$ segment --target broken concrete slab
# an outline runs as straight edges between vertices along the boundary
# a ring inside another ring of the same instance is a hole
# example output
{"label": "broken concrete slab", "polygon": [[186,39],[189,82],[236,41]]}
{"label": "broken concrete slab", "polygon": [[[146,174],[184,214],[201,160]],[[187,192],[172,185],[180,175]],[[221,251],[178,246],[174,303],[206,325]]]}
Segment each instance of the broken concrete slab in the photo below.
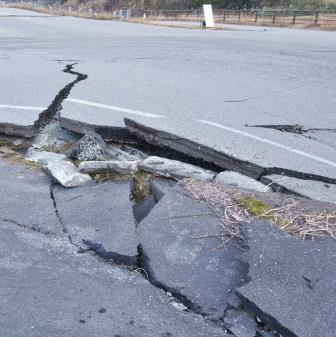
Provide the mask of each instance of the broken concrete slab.
{"label": "broken concrete slab", "polygon": [[105,263],[90,254],[79,254],[77,248],[64,239],[52,238],[0,222],[0,272],[2,276],[0,282],[2,304],[0,311],[1,334],[5,336],[26,337],[46,336],[50,337],[97,336],[146,336],[150,337],[165,336],[180,336],[193,337],[216,336],[227,337],[226,333],[219,327],[197,315],[176,309],[167,295],[162,291],[154,287],[143,277],[139,274],[114,265]]}
{"label": "broken concrete slab", "polygon": [[289,193],[309,198],[310,199],[322,201],[332,203],[336,203],[336,184],[328,184],[323,182],[308,180],[304,180],[286,176],[280,175],[270,175],[261,178],[261,181],[270,186],[275,191],[285,193]]}
{"label": "broken concrete slab", "polygon": [[273,190],[267,186],[256,180],[241,174],[237,172],[231,171],[223,171],[225,172],[221,172],[215,177],[214,182],[217,183],[225,185],[235,186],[240,187],[245,189],[249,189],[261,192],[269,192]]}
{"label": "broken concrete slab", "polygon": [[336,313],[335,306],[336,280],[336,241],[332,239],[316,241],[305,241],[296,239],[281,231],[273,224],[266,222],[255,222],[247,226],[247,233],[249,249],[245,255],[249,264],[249,273],[250,281],[237,290],[242,298],[246,308],[259,317],[273,329],[285,337],[314,337],[322,335],[326,337],[333,337],[336,329]]}
{"label": "broken concrete slab", "polygon": [[26,160],[45,165],[49,162],[57,160],[63,160],[67,159],[66,155],[52,152],[42,151],[37,151],[33,149],[35,148],[29,148],[25,156]]}
{"label": "broken concrete slab", "polygon": [[64,160],[53,160],[55,161],[50,161],[45,165],[43,167],[46,173],[47,173],[53,178],[60,184],[65,187],[74,187],[78,186],[83,185],[91,181],[91,179],[89,175],[81,173],[79,171],[75,165],[72,162]]}
{"label": "broken concrete slab", "polygon": [[61,127],[74,132],[82,135],[86,134],[90,132],[95,132],[101,135],[105,141],[121,143],[128,143],[130,144],[138,142],[135,136],[130,133],[124,125],[120,123],[120,125],[116,124],[112,125],[113,126],[91,124],[84,122],[80,120],[85,114],[83,114],[83,107],[79,115],[82,117],[68,116],[66,109],[63,110],[59,120]]}
{"label": "broken concrete slab", "polygon": [[50,179],[39,169],[21,165],[15,164],[0,160],[0,169],[1,173],[0,178],[0,220],[16,224],[18,226],[29,228],[46,233],[58,234],[62,233],[62,227],[57,216],[53,205],[53,201],[50,196]]}
{"label": "broken concrete slab", "polygon": [[224,318],[224,323],[227,329],[228,329],[237,337],[255,337],[257,330],[257,323],[251,315],[247,312],[243,310],[226,310]]}
{"label": "broken concrete slab", "polygon": [[217,150],[217,149],[202,145],[194,140],[175,135],[170,132],[165,131],[163,128],[153,128],[140,123],[131,119],[125,118],[125,124],[130,133],[134,134],[141,139],[153,145],[163,147],[174,150],[178,152],[206,162],[215,164],[224,169],[235,170],[243,174],[256,178],[258,178],[265,168],[234,157],[233,155],[227,154]]}
{"label": "broken concrete slab", "polygon": [[132,204],[129,197],[130,191],[129,182],[111,182],[103,186],[100,186],[93,183],[80,187],[69,190],[61,187],[55,187],[54,194],[58,212],[64,226],[71,237],[73,242],[84,248],[83,240],[103,245],[104,249],[107,251],[117,252],[118,254],[132,257],[137,255],[137,247],[139,243],[136,237],[135,228],[135,222],[133,217]]}
{"label": "broken concrete slab", "polygon": [[124,175],[129,175],[133,174],[138,171],[139,161],[126,161],[112,160],[107,161],[87,161],[79,163],[78,169],[82,172],[88,173],[111,172],[118,173]]}
{"label": "broken concrete slab", "polygon": [[70,158],[85,161],[103,161],[107,159],[107,147],[105,142],[101,136],[96,133],[92,132],[85,135],[74,145],[70,151]]}
{"label": "broken concrete slab", "polygon": [[164,195],[177,183],[176,180],[170,178],[158,177],[152,176],[150,180],[150,189],[154,197],[157,202],[161,200]]}
{"label": "broken concrete slab", "polygon": [[[175,120],[169,121],[168,119],[163,123],[159,120],[152,119],[144,122],[139,118],[134,120],[125,117],[125,125],[131,133],[152,145],[160,147],[161,151],[170,150],[206,163],[214,164],[222,169],[235,171],[258,180],[261,175],[284,173],[289,176],[322,181],[329,183],[336,183],[336,176],[335,163],[324,159],[314,161],[304,155],[298,157],[298,153],[302,154],[304,150],[300,151],[288,151],[280,147],[265,144],[264,142],[260,143],[260,138],[251,134],[243,138],[230,128],[214,123],[201,120],[191,121],[180,120],[177,124]],[[264,149],[256,155],[256,148],[260,148],[262,143]],[[330,148],[323,147],[325,151],[330,152]],[[321,154],[317,153],[316,158]]]}
{"label": "broken concrete slab", "polygon": [[218,218],[210,213],[210,209],[204,204],[191,199],[186,193],[181,185],[177,185],[162,198],[149,214],[138,226],[138,231],[142,247],[140,256],[142,267],[147,271],[150,281],[169,291],[182,299],[183,304],[194,311],[207,315],[222,316],[228,305],[227,300],[234,289],[247,281],[247,266],[242,259],[242,249],[235,244],[227,243],[224,248],[218,248],[222,243],[217,236],[220,232],[222,225]]}
{"label": "broken concrete slab", "polygon": [[139,165],[139,168],[144,171],[160,176],[169,177],[177,179],[189,178],[192,177],[201,180],[207,181],[211,181],[215,176],[215,172],[208,170],[206,170],[196,166],[178,161],[155,156],[151,156],[142,161]]}

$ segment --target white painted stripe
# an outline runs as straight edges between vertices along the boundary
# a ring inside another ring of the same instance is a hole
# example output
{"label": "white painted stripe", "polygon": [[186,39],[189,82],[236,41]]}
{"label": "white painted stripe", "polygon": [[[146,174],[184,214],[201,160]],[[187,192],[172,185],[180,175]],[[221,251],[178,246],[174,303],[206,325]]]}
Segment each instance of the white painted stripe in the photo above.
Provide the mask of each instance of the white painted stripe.
{"label": "white painted stripe", "polygon": [[221,124],[205,120],[196,120],[196,121],[216,127],[224,130],[244,136],[264,143],[274,146],[279,148],[296,154],[316,161],[336,168],[336,163],[328,160],[308,153],[279,143],[260,137],[237,129],[225,126]]}
{"label": "white painted stripe", "polygon": [[6,105],[0,104],[0,108],[13,109],[25,110],[42,111],[46,109],[41,107],[24,106],[8,105]]}
{"label": "white painted stripe", "polygon": [[141,111],[137,110],[133,110],[131,109],[114,106],[99,103],[83,100],[82,99],[68,98],[67,101],[84,105],[96,107],[111,110],[127,113],[144,117],[153,118],[164,118],[164,116],[156,114]]}

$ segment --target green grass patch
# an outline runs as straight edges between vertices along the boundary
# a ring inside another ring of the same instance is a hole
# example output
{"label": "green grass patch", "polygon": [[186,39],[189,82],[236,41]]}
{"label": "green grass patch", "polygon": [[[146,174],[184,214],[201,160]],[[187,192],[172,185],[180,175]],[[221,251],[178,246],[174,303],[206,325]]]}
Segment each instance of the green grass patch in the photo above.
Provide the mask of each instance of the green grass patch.
{"label": "green grass patch", "polygon": [[247,196],[242,196],[235,199],[236,202],[242,207],[246,209],[249,213],[250,214],[257,217],[263,217],[264,214],[272,209],[273,208],[255,197],[250,195],[245,195]]}
{"label": "green grass patch", "polygon": [[245,195],[247,196],[242,196],[235,199],[235,200],[239,205],[247,210],[249,214],[253,215],[259,219],[268,220],[275,224],[277,224],[281,229],[285,230],[292,224],[288,220],[281,218],[275,209],[274,209],[269,205],[258,199],[254,196],[250,195]]}
{"label": "green grass patch", "polygon": [[97,183],[104,183],[110,181],[128,181],[132,178],[131,177],[130,175],[122,175],[117,173],[113,173],[109,172],[110,173],[91,173],[89,174],[93,181]]}

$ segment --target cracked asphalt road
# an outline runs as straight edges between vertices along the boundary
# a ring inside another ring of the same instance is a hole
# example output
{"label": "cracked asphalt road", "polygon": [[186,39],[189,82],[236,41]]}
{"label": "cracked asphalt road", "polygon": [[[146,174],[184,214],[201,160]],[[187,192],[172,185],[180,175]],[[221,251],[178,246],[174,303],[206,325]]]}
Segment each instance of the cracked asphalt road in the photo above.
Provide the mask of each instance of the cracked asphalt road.
{"label": "cracked asphalt road", "polygon": [[[336,157],[334,133],[314,133],[314,137],[309,138],[268,128],[247,128],[246,124],[292,125],[297,124],[310,128],[335,128],[336,122],[334,110],[335,102],[335,33],[327,32],[281,29],[226,31],[210,31],[181,29],[63,17],[30,16],[30,11],[25,18],[23,12],[13,9],[0,9],[0,39],[1,43],[0,64],[3,69],[0,94],[0,116],[11,116],[16,114],[15,121],[35,119],[41,109],[48,106],[61,88],[74,79],[61,71],[67,64],[76,63],[75,70],[88,75],[87,79],[76,84],[69,97],[63,104],[62,116],[91,124],[123,126],[123,117],[133,118],[147,125],[195,140],[202,144],[264,166],[279,167],[336,178]],[[11,13],[19,17],[7,16]]]}
{"label": "cracked asphalt road", "polygon": [[[115,182],[110,182],[109,186],[80,188],[58,190],[51,193],[49,178],[39,169],[16,164],[0,159],[0,188],[2,192],[0,196],[0,291],[1,303],[0,314],[1,336],[12,337],[64,336],[69,337],[79,336],[88,337],[140,337],[205,336],[224,337],[228,336],[221,326],[197,314],[179,309],[171,296],[153,285],[134,268],[116,265],[110,255],[107,262],[88,250],[81,248],[75,237],[100,240],[104,234],[103,244],[107,239],[108,248],[116,249],[122,254],[130,243],[129,238],[135,235],[136,230],[131,211],[132,205],[129,199],[129,186]],[[70,203],[80,197],[85,191],[87,205]],[[88,224],[78,220],[80,213],[85,214]],[[108,217],[109,212],[120,217],[124,216],[123,222],[119,219]],[[111,189],[115,191],[119,190],[120,195],[111,193]],[[54,202],[63,195],[62,201]]]}

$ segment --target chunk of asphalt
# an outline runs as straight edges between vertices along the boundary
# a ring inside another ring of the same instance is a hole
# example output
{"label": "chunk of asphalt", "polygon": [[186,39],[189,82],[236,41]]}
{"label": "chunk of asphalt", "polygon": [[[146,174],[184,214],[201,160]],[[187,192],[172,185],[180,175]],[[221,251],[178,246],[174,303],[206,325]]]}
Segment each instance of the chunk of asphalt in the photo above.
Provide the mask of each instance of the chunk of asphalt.
{"label": "chunk of asphalt", "polygon": [[85,135],[79,140],[75,143],[70,151],[70,158],[75,159],[86,161],[103,161],[107,159],[107,147],[105,142],[101,136],[94,132],[92,132]]}
{"label": "chunk of asphalt", "polygon": [[[105,141],[121,143],[125,143],[132,144],[137,143],[137,138],[126,128],[120,122],[120,125],[108,125],[100,124],[102,125],[88,123],[80,120],[83,116],[83,112],[80,112],[80,116],[73,116],[72,112],[70,114],[64,109],[61,113],[60,119],[59,119],[61,127],[79,134],[83,135],[91,132],[95,132],[101,135]],[[96,117],[94,121],[96,123]]]}
{"label": "chunk of asphalt", "polygon": [[217,248],[223,243],[216,237],[220,232],[222,225],[218,218],[210,214],[209,208],[204,204],[194,200],[187,196],[182,186],[178,184],[162,198],[149,214],[138,226],[138,231],[141,243],[140,259],[142,268],[146,270],[150,281],[157,286],[170,292],[180,299],[190,309],[201,314],[213,316],[219,313],[221,317],[228,305],[227,300],[231,293],[238,287],[247,282],[247,266],[242,257],[242,249],[234,244],[227,243],[224,248]]}
{"label": "chunk of asphalt", "polygon": [[[166,120],[165,123],[154,119],[146,121],[145,124],[136,120],[125,118],[124,122],[129,132],[133,134],[140,139],[150,144],[160,148],[161,151],[173,151],[179,155],[183,155],[203,163],[217,166],[226,170],[235,171],[258,180],[261,175],[280,174],[304,179],[308,179],[330,183],[336,183],[336,171],[333,166],[325,165],[321,163],[314,163],[310,160],[302,158],[291,152],[281,150],[279,154],[284,160],[279,159],[279,155],[274,155],[274,147],[265,145],[265,150],[262,156],[255,156],[255,141],[248,142],[244,142],[242,147],[240,147],[235,135],[230,132],[227,133],[220,128],[212,128],[213,133],[199,123],[194,124],[191,130],[188,124],[183,125],[183,121],[178,125],[173,121]],[[223,132],[226,134],[223,138]]]}
{"label": "chunk of asphalt", "polygon": [[41,170],[30,168],[26,166],[15,164],[0,160],[0,191],[0,219],[17,225],[17,226],[30,228],[36,231],[47,233],[62,234],[62,228],[54,209],[53,202],[50,196],[50,180]]}
{"label": "chunk of asphalt", "polygon": [[129,336],[144,336],[148,337],[169,336],[201,337],[210,336],[228,337],[222,329],[198,315],[176,309],[167,295],[162,291],[154,287],[141,275],[115,265],[105,263],[90,254],[78,254],[76,248],[64,239],[51,238],[0,222],[0,254],[1,258],[0,269],[1,276],[0,283],[2,303],[0,311],[1,336],[28,337],[45,336],[54,337]]}
{"label": "chunk of asphalt", "polygon": [[154,128],[147,126],[129,118],[125,118],[124,122],[130,133],[154,146],[158,146],[172,150],[177,151],[177,152],[208,163],[212,163],[224,169],[234,170],[257,179],[262,173],[266,167],[243,160],[237,158],[232,155],[216,149],[214,147],[205,145],[197,141],[182,137],[166,131],[162,128]]}
{"label": "chunk of asphalt", "polygon": [[261,178],[261,181],[271,186],[274,191],[281,192],[285,192],[305,197],[310,199],[332,203],[336,203],[336,184],[329,184],[322,182],[317,181],[305,180],[285,176],[281,175],[269,175]]}
{"label": "chunk of asphalt", "polygon": [[314,337],[318,336],[329,337],[335,336],[336,326],[336,309],[335,304],[336,282],[336,242],[332,239],[317,241],[302,241],[288,235],[271,223],[258,221],[250,224],[247,228],[248,243],[249,249],[246,254],[249,265],[249,276],[251,281],[237,290],[241,297],[247,309],[259,317],[273,329],[285,337]]}
{"label": "chunk of asphalt", "polygon": [[138,167],[139,161],[126,161],[112,160],[107,161],[86,161],[79,164],[78,168],[81,172],[90,173],[110,172],[125,175],[129,175],[134,173],[138,171]]}
{"label": "chunk of asphalt", "polygon": [[151,156],[142,161],[139,165],[139,168],[144,171],[151,173],[155,175],[173,178],[177,179],[190,178],[190,177],[206,181],[210,181],[215,177],[215,172],[208,170],[206,170],[196,166],[178,161],[155,156]]}
{"label": "chunk of asphalt", "polygon": [[258,181],[254,179],[241,174],[237,172],[229,171],[223,171],[225,172],[221,172],[215,177],[214,182],[220,184],[233,186],[240,187],[246,189],[254,190],[260,192],[268,192],[272,191],[272,189]]}
{"label": "chunk of asphalt", "polygon": [[169,178],[160,177],[152,176],[150,180],[150,188],[152,193],[154,197],[157,202],[161,200],[164,195],[176,184],[176,180]]}
{"label": "chunk of asphalt", "polygon": [[43,151],[37,151],[32,148],[29,148],[25,156],[25,160],[31,161],[37,163],[44,165],[47,165],[48,162],[58,160],[64,160],[67,158],[66,155],[58,153]]}
{"label": "chunk of asphalt", "polygon": [[72,189],[65,189],[61,187],[56,187],[54,191],[54,195],[59,215],[67,232],[71,236],[72,242],[80,246],[85,247],[84,240],[103,245],[104,249],[108,252],[115,252],[119,254],[132,257],[137,255],[137,247],[139,243],[136,237],[132,206],[129,196],[129,182],[110,182],[102,187],[93,183],[84,186]]}
{"label": "chunk of asphalt", "polygon": [[156,201],[153,195],[151,194],[147,194],[142,201],[141,201],[137,203],[133,206],[133,212],[135,220],[139,223],[140,222],[147,216],[155,205],[156,203]]}
{"label": "chunk of asphalt", "polygon": [[52,161],[48,161],[43,167],[46,173],[47,173],[53,178],[60,184],[65,187],[74,187],[83,185],[91,181],[90,175],[86,174],[80,173],[76,166],[72,162],[64,160],[54,160]]}
{"label": "chunk of asphalt", "polygon": [[224,323],[227,329],[228,329],[237,337],[255,337],[257,330],[257,324],[253,317],[247,312],[243,310],[226,310],[224,318]]}

